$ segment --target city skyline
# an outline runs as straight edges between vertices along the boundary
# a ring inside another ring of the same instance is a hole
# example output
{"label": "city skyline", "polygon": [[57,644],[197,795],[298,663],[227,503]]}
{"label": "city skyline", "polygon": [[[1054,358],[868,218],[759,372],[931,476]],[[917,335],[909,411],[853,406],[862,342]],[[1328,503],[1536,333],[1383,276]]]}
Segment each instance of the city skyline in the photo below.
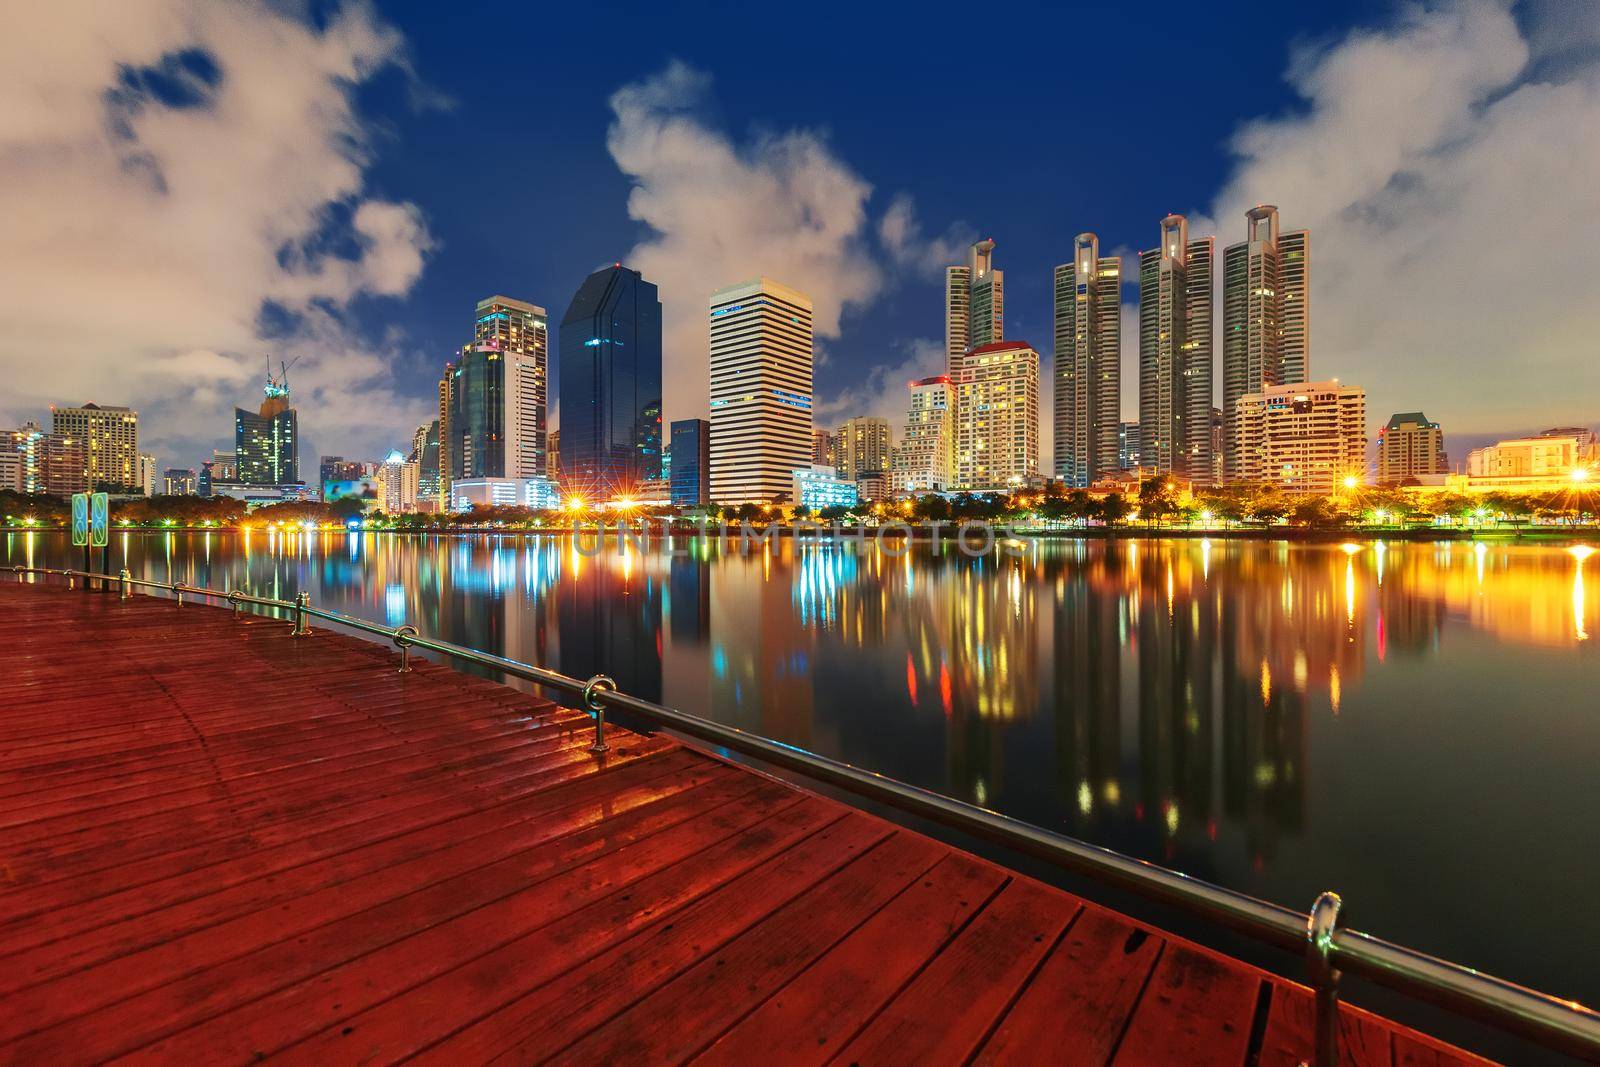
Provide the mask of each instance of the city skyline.
{"label": "city skyline", "polygon": [[[667,29],[602,72],[526,72],[537,106],[513,114],[555,167],[491,167],[434,174],[421,160],[508,118],[505,102],[450,69],[460,30],[399,4],[375,14],[333,8],[308,25],[266,8],[160,25],[136,45],[107,34],[74,64],[46,51],[10,71],[22,117],[6,144],[74,144],[88,161],[47,181],[21,162],[0,169],[29,225],[8,227],[0,261],[30,266],[10,292],[33,300],[0,305],[0,358],[16,385],[0,403],[5,425],[20,425],[52,404],[127,404],[139,409],[162,463],[191,463],[228,444],[220,419],[249,393],[263,353],[295,359],[306,450],[384,455],[422,422],[439,363],[459,346],[460,304],[502,291],[554,308],[598,262],[623,261],[662,285],[667,372],[663,422],[707,415],[687,386],[703,353],[703,299],[720,285],[765,273],[810,294],[816,305],[816,415],[825,427],[862,414],[902,421],[902,383],[944,372],[949,349],[939,322],[943,274],[980,235],[994,238],[1006,270],[1005,333],[1039,345],[1042,381],[1053,380],[1050,274],[1078,232],[1099,233],[1103,254],[1122,258],[1120,418],[1137,417],[1137,255],[1164,214],[1185,213],[1191,236],[1236,242],[1239,214],[1254,203],[1278,203],[1290,225],[1318,234],[1317,344],[1338,357],[1311,372],[1362,383],[1380,420],[1384,411],[1436,411],[1459,457],[1474,443],[1589,418],[1572,398],[1595,394],[1593,274],[1572,258],[1591,246],[1567,221],[1593,217],[1569,175],[1589,166],[1581,143],[1554,159],[1492,147],[1552,141],[1537,123],[1586,117],[1574,94],[1600,63],[1600,47],[1556,0],[1501,5],[1460,1],[1422,12],[1376,1],[1349,12],[1285,11],[1256,48],[1205,74],[1215,93],[1157,138],[1148,137],[1161,84],[1144,87],[1102,115],[1039,116],[1024,92],[994,116],[990,145],[1010,163],[981,186],[929,163],[947,118],[897,92],[848,108],[813,76],[785,84],[713,47]],[[331,40],[332,58],[366,72],[350,88],[321,66],[289,74],[315,124],[270,131],[261,175],[205,171],[265,118],[231,107],[274,88],[241,60],[250,47],[299,56]],[[98,263],[142,265],[138,291],[106,299],[91,322],[46,297],[64,275],[94,285]],[[56,225],[59,195],[93,189],[122,213],[98,227],[94,265],[80,262]],[[1450,72],[1392,136],[1363,117],[1384,114],[1408,58]],[[1114,137],[1117,165],[1083,169],[1024,129],[1056,142],[1086,131]],[[300,148],[333,178],[286,206],[271,182],[302,190],[283,169]],[[1507,263],[1493,300],[1481,300],[1463,273],[1479,245]],[[1205,24],[1183,23],[1198,41],[1226,39],[1244,8],[1224,3]],[[1484,390],[1460,366],[1496,368],[1507,359],[1533,370]],[[1094,30],[1109,41],[1137,39],[1130,16],[1096,12]],[[214,257],[164,258],[158,231],[184,252],[223,247],[234,270],[210,269]],[[39,118],[47,91],[81,103],[47,131]],[[61,355],[37,374],[16,374],[46,337]],[[1484,198],[1514,191],[1523,208],[1503,224]],[[1050,403],[1041,404],[1041,463],[1054,454]],[[198,214],[216,225],[203,246],[180,223]],[[1338,138],[1347,124],[1375,139],[1360,153]],[[787,71],[800,59],[783,48],[762,61]],[[1397,200],[1395,175],[1421,184]],[[145,161],[96,171],[102,157]],[[72,33],[32,34],[54,49]],[[187,10],[179,0],[150,0],[154,10]],[[254,229],[281,235],[260,250]],[[156,138],[159,120],[183,146]],[[127,83],[106,102],[119,69]]]}

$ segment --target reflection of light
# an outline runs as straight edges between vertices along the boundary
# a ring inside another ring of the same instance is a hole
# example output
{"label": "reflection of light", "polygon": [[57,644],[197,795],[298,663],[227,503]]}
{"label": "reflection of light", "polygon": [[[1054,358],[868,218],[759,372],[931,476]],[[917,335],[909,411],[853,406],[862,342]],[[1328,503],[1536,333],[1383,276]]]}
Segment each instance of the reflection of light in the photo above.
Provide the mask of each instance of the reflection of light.
{"label": "reflection of light", "polygon": [[1339,716],[1342,695],[1340,675],[1336,664],[1330,665],[1329,678],[1329,694],[1332,713],[1335,717]]}
{"label": "reflection of light", "polygon": [[1383,581],[1385,560],[1387,549],[1386,543],[1382,541],[1378,541],[1375,545],[1376,565],[1376,573],[1377,583],[1381,586]]}
{"label": "reflection of light", "polygon": [[1175,834],[1179,826],[1179,810],[1176,802],[1168,802],[1165,811],[1165,822],[1166,828],[1169,834]]}
{"label": "reflection of light", "polygon": [[1342,551],[1348,556],[1354,556],[1362,551],[1362,546],[1358,544],[1350,542],[1346,542],[1341,545]]}
{"label": "reflection of light", "polygon": [[1347,561],[1347,566],[1345,578],[1345,597],[1346,619],[1347,625],[1353,624],[1354,616],[1355,582],[1353,559]]}
{"label": "reflection of light", "polygon": [[1477,541],[1474,545],[1474,552],[1476,564],[1476,579],[1478,584],[1481,585],[1484,579],[1484,567],[1487,550],[1486,544]]}
{"label": "reflection of light", "polygon": [[1086,816],[1092,812],[1093,804],[1093,796],[1091,788],[1087,780],[1080,782],[1077,793],[1077,800],[1079,811]]}
{"label": "reflection of light", "polygon": [[1208,579],[1209,575],[1209,564],[1212,548],[1211,542],[1207,539],[1202,539],[1200,544],[1202,559],[1202,574],[1204,579]]}
{"label": "reflection of light", "polygon": [[1585,640],[1589,637],[1585,627],[1585,614],[1586,602],[1583,571],[1585,560],[1596,551],[1589,545],[1578,545],[1569,549],[1576,562],[1573,585],[1573,605],[1575,638],[1580,641]]}
{"label": "reflection of light", "polygon": [[974,796],[976,804],[983,807],[987,801],[987,791],[985,781],[980,777],[975,780],[974,787]]}
{"label": "reflection of light", "polygon": [[1270,703],[1272,681],[1270,667],[1267,660],[1263,659],[1261,664],[1260,687],[1263,704]]}

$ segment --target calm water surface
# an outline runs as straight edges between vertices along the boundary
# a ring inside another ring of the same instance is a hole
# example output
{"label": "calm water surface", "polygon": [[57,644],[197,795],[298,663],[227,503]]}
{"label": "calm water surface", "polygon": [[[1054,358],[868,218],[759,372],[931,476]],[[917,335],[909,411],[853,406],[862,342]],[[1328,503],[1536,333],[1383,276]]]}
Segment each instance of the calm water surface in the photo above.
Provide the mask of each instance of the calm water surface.
{"label": "calm water surface", "polygon": [[[317,604],[584,676],[603,669],[629,691],[834,756],[1303,910],[1321,888],[1339,889],[1358,927],[1561,994],[1599,1003],[1600,912],[1588,905],[1600,867],[1593,822],[1600,805],[1600,555],[1583,548],[1408,543],[1350,546],[1228,541],[1053,541],[978,560],[921,545],[901,559],[855,544],[782,545],[741,555],[736,542],[695,541],[677,558],[658,550],[582,558],[564,537],[216,534],[115,534],[112,566],[125,561],[135,575],[286,597],[307,589]],[[4,534],[4,562],[60,566],[75,558],[61,534]]]}

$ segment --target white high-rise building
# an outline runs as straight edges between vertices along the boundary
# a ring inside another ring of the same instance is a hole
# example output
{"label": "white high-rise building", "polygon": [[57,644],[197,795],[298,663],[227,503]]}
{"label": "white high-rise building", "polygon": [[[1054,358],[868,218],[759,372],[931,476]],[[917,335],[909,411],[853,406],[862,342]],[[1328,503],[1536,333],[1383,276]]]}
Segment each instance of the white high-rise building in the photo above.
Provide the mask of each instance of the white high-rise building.
{"label": "white high-rise building", "polygon": [[547,311],[541,306],[496,294],[477,303],[473,344],[498,351],[504,360],[504,463],[501,475],[514,478],[542,476],[546,473],[546,429],[548,398],[548,334]]}
{"label": "white high-rise building", "polygon": [[891,444],[891,430],[887,419],[874,416],[864,416],[846,420],[840,430],[835,447],[835,465],[843,478],[854,481],[870,474],[887,472],[890,466]]}
{"label": "white high-rise building", "polygon": [[972,489],[1007,489],[1025,485],[1038,475],[1039,355],[1026,341],[1000,341],[970,349],[958,360],[954,377],[957,411],[957,485]]}
{"label": "white high-rise building", "polygon": [[1271,485],[1291,493],[1329,493],[1341,488],[1353,478],[1357,483],[1365,478],[1367,441],[1365,392],[1362,388],[1331,381],[1274,385],[1239,398],[1236,423],[1238,430],[1238,481]]}
{"label": "white high-rise building", "polygon": [[1247,240],[1227,247],[1223,259],[1223,322],[1222,345],[1225,478],[1245,481],[1238,411],[1241,398],[1272,386],[1305,383],[1309,374],[1309,308],[1310,238],[1307,230],[1282,232],[1276,206],[1260,205],[1247,212]]}
{"label": "white high-rise building", "polygon": [[902,443],[893,452],[892,489],[895,494],[945,490],[954,485],[955,427],[955,394],[951,378],[946,374],[909,382],[910,402]]}
{"label": "white high-rise building", "polygon": [[993,268],[992,259],[995,243],[992,239],[983,239],[970,247],[967,265],[946,267],[946,317],[947,371],[952,372],[956,362],[968,349],[1001,340],[1004,336],[1004,273]]}
{"label": "white high-rise building", "polygon": [[1141,463],[1157,474],[1175,474],[1200,485],[1213,481],[1211,426],[1213,363],[1213,237],[1189,240],[1186,218],[1170,214],[1160,222],[1160,246],[1139,254],[1139,441],[1135,444]]}
{"label": "white high-rise building", "polygon": [[1072,486],[1084,487],[1119,469],[1118,438],[1121,426],[1121,295],[1121,258],[1100,256],[1097,235],[1083,232],[1076,237],[1074,261],[1054,268],[1054,475]]}
{"label": "white high-rise building", "polygon": [[813,344],[812,301],[801,292],[765,277],[719,289],[709,301],[710,367],[710,497],[714,503],[772,502],[790,497],[795,471],[812,466]]}

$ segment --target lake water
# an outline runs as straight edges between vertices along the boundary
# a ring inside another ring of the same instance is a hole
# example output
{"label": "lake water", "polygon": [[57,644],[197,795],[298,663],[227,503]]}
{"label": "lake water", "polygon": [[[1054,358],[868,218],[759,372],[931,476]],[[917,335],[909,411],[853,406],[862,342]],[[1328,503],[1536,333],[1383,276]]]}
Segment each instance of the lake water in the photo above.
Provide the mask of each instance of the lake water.
{"label": "lake water", "polygon": [[[1600,1003],[1592,950],[1600,943],[1600,913],[1587,905],[1600,867],[1593,822],[1600,805],[1600,554],[1583,547],[1402,543],[1341,546],[1222,540],[1052,540],[979,559],[921,544],[900,558],[861,544],[780,544],[743,554],[736,540],[680,542],[681,556],[659,550],[581,556],[567,537],[257,534],[114,534],[113,570],[125,560],[134,575],[288,598],[305,589],[317,604],[583,676],[604,670],[629,692],[737,725],[1303,910],[1326,887],[1343,893],[1352,925],[1562,995]],[[3,534],[4,563],[62,566],[77,560],[62,534]]]}

